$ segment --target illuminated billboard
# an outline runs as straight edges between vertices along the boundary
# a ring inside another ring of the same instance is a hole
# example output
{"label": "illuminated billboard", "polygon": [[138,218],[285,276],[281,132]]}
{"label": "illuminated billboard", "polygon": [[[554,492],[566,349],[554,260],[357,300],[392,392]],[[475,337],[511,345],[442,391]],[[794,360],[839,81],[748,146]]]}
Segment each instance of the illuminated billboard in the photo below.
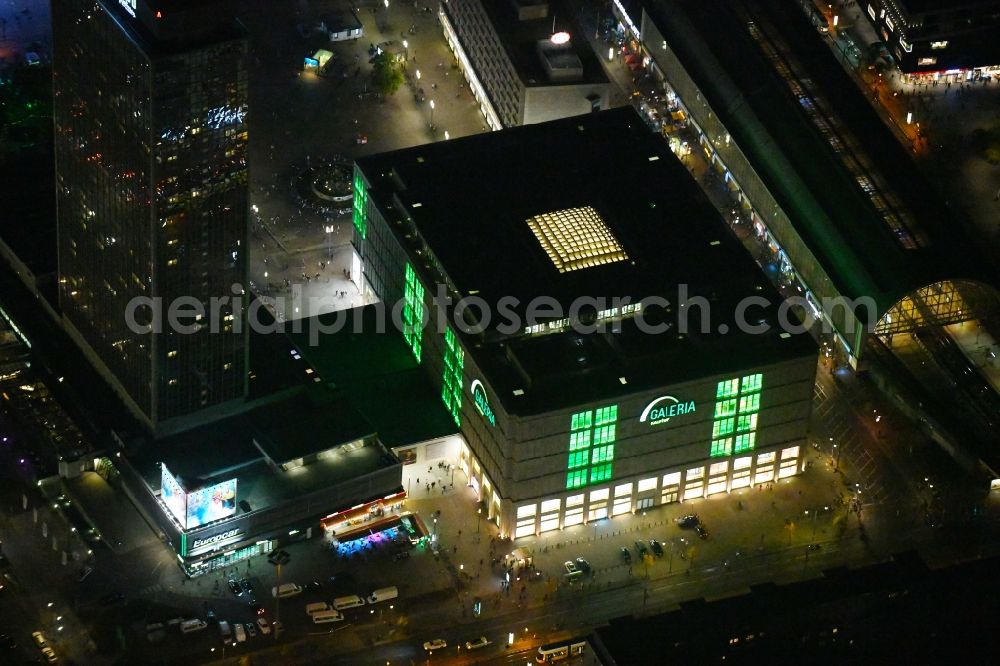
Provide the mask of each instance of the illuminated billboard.
{"label": "illuminated billboard", "polygon": [[175,519],[184,527],[186,520],[186,493],[165,465],[161,465],[161,499]]}
{"label": "illuminated billboard", "polygon": [[171,474],[166,466],[161,464],[161,498],[164,504],[183,529],[192,529],[208,523],[234,515],[236,508],[236,495],[237,479],[231,479],[197,490],[187,493],[175,477]]}
{"label": "illuminated billboard", "polygon": [[234,515],[236,508],[236,493],[237,479],[230,479],[217,484],[191,492],[187,496],[186,529],[192,529],[208,523]]}

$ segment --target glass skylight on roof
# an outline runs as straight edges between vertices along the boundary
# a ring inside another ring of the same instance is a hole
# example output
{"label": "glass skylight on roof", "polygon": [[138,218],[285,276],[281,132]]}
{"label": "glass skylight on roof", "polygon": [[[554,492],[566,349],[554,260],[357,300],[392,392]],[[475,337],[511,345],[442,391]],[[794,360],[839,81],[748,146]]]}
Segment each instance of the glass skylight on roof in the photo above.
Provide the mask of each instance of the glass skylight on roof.
{"label": "glass skylight on roof", "polygon": [[541,214],[528,219],[528,224],[535,236],[558,270],[562,273],[585,268],[628,260],[628,255],[598,213],[590,206]]}

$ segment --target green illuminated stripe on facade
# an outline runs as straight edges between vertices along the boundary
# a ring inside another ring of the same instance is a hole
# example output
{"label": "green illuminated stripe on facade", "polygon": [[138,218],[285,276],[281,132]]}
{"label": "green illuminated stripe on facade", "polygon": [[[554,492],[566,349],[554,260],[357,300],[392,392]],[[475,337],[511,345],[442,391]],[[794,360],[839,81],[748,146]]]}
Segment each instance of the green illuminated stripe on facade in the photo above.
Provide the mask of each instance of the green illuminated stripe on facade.
{"label": "green illuminated stripe on facade", "polygon": [[365,183],[359,171],[355,170],[353,189],[353,223],[357,233],[362,240],[366,238],[367,232],[367,191]]}
{"label": "green illuminated stripe on facade", "polygon": [[424,319],[424,288],[417,278],[411,265],[407,262],[406,269],[404,291],[403,324],[403,335],[415,358],[419,363],[421,359],[423,327]]}
{"label": "green illuminated stripe on facade", "polygon": [[457,426],[461,426],[460,414],[462,395],[464,360],[464,351],[459,344],[453,331],[449,328],[445,332],[444,368],[442,382],[442,399]]}
{"label": "green illuminated stripe on facade", "polygon": [[566,489],[574,489],[586,485],[610,480],[613,472],[614,446],[616,439],[617,405],[612,405],[572,414],[570,428],[568,469]]}
{"label": "green illuminated stripe on facade", "polygon": [[717,386],[717,401],[715,406],[710,454],[711,457],[720,457],[753,450],[755,446],[757,418],[760,407],[760,394],[762,387],[762,375],[757,374],[720,381]]}

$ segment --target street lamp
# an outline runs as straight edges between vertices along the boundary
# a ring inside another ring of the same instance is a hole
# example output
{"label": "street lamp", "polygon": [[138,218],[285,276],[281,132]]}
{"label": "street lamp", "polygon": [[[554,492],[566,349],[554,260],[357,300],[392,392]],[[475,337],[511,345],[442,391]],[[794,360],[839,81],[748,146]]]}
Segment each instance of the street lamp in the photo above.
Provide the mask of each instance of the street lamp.
{"label": "street lamp", "polygon": [[280,634],[281,627],[280,620],[280,602],[281,572],[282,566],[287,564],[290,560],[290,555],[284,550],[276,549],[268,555],[268,562],[276,567],[275,608],[275,623],[277,626],[273,629],[276,641]]}
{"label": "street lamp", "polygon": [[326,225],[324,228],[326,235],[328,251],[328,258],[332,259],[333,250],[332,241],[332,234],[335,229],[334,225]]}
{"label": "street lamp", "polygon": [[444,133],[444,139],[449,141],[450,137],[449,133],[446,129]]}
{"label": "street lamp", "polygon": [[430,112],[430,119],[431,125],[433,128],[434,120],[434,116],[435,102],[432,98],[429,102]]}
{"label": "street lamp", "polygon": [[417,69],[415,73],[417,81],[418,79],[418,82],[421,78],[421,73],[419,69]]}
{"label": "street lamp", "polygon": [[404,48],[404,60],[408,61],[408,41],[404,39],[402,42],[402,44]]}

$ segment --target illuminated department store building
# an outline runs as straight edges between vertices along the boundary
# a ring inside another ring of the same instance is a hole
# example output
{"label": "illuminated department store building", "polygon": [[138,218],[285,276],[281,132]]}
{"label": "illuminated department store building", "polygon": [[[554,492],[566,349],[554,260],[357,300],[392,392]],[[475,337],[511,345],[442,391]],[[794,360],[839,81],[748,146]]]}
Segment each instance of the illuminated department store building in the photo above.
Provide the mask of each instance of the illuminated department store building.
{"label": "illuminated department store building", "polygon": [[[361,158],[355,167],[355,242],[369,286],[387,303],[401,303],[402,333],[413,356],[429,375],[461,434],[459,457],[486,515],[506,534],[518,538],[683,500],[708,496],[793,476],[801,470],[817,357],[817,345],[806,333],[792,334],[777,326],[781,298],[682,165],[630,107]],[[757,297],[743,318],[761,332],[740,332],[735,314],[748,297]],[[480,300],[457,315],[454,304],[463,296]],[[607,298],[606,302],[579,301],[580,296]],[[443,305],[438,286],[454,301]],[[484,317],[482,304],[492,308],[493,317]]]}

